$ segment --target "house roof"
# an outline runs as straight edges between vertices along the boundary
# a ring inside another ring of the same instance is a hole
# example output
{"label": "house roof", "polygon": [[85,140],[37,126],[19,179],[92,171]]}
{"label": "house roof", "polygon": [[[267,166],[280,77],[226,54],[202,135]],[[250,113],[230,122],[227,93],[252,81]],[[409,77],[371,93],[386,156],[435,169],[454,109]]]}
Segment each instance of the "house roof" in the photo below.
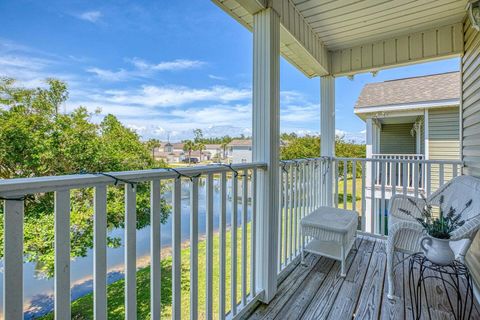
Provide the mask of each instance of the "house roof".
{"label": "house roof", "polygon": [[228,145],[229,147],[238,146],[252,146],[252,140],[250,139],[233,139]]}
{"label": "house roof", "polygon": [[217,149],[221,148],[221,145],[219,144],[205,144],[205,148],[208,149]]}
{"label": "house roof", "polygon": [[173,143],[173,148],[176,149],[183,149],[184,144],[182,143]]}
{"label": "house roof", "polygon": [[445,73],[425,76],[414,77],[368,84],[364,86],[358,99],[355,106],[356,112],[362,112],[362,108],[398,105],[427,103],[444,101],[448,104],[452,105],[452,101],[460,99],[460,72]]}

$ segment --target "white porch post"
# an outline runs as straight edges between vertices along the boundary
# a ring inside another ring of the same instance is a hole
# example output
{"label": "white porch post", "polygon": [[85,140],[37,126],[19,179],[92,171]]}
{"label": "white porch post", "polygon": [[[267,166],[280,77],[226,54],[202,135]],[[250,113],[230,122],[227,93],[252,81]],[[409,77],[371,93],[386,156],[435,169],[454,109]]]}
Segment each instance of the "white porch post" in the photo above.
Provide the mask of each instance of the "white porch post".
{"label": "white porch post", "polygon": [[279,153],[280,127],[279,120],[280,114],[279,109],[280,91],[279,87],[280,79],[279,75],[280,49],[280,21],[279,16],[271,7],[254,14],[253,33],[254,47],[253,78],[253,160],[267,163],[268,167],[266,171],[259,171],[257,177],[257,211],[258,217],[257,242],[258,246],[257,255],[257,273],[259,286],[264,289],[264,296],[261,300],[267,303],[271,301],[276,294],[277,286],[277,252],[279,196]]}
{"label": "white porch post", "polygon": [[[335,78],[332,76],[325,76],[320,79],[321,97],[321,156],[331,157],[335,156]],[[329,206],[333,206],[333,167],[331,162],[325,177],[322,199],[327,199],[323,205]]]}

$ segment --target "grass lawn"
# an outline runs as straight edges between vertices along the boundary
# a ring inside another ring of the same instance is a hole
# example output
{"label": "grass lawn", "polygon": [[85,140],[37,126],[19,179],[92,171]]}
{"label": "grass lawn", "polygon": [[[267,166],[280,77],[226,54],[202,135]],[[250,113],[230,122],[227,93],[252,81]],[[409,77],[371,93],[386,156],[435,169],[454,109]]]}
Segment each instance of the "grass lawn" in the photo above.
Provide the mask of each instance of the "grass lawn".
{"label": "grass lawn", "polygon": [[[145,319],[150,317],[150,266],[137,270],[137,315],[139,319]],[[161,283],[162,287],[162,318],[171,318],[172,284],[172,261],[170,256],[162,257]],[[108,285],[108,319],[124,319],[124,280],[120,280]],[[189,318],[190,306],[190,247],[185,247],[181,253],[182,261],[181,282],[182,318]],[[199,241],[198,276],[199,285],[198,300],[199,319],[205,319],[206,293],[206,241]],[[214,318],[218,319],[219,301],[219,284],[220,280],[219,273],[220,264],[219,257],[219,233],[214,234],[213,286],[214,290],[213,297]],[[93,294],[88,294],[72,302],[72,319],[93,319]],[[231,232],[227,230],[226,239],[226,312],[230,311],[231,282]],[[241,301],[241,254],[242,230],[240,225],[237,232],[237,302]],[[247,294],[250,290],[250,224],[247,224]],[[356,185],[357,212],[361,213],[361,178],[357,178]],[[347,181],[347,208],[352,209],[352,187],[353,181],[350,177]],[[343,208],[343,191],[344,181],[339,181],[339,207]],[[53,312],[40,319],[53,319]]]}
{"label": "grass lawn", "polygon": [[[150,317],[150,267],[146,267],[137,271],[137,319],[146,319]],[[172,275],[171,271],[172,263],[171,256],[162,258],[161,278],[162,292],[161,302],[162,306],[162,318],[171,318],[172,284]],[[182,259],[181,280],[182,319],[189,318],[190,306],[190,247],[182,249],[181,255]],[[108,319],[124,319],[124,279],[108,285]],[[199,289],[198,296],[198,303],[199,319],[205,319],[206,293],[206,241],[199,241],[198,285]],[[214,318],[218,320],[219,300],[220,267],[219,256],[219,234],[214,234],[213,285],[213,302]],[[72,319],[93,319],[93,294],[88,294],[72,302]],[[226,239],[226,312],[230,311],[231,281],[231,233],[227,230]],[[241,301],[241,247],[242,235],[240,226],[237,233],[237,297],[237,302]],[[247,251],[247,295],[250,291],[250,224],[247,224]],[[53,312],[40,319],[54,319]]]}
{"label": "grass lawn", "polygon": [[[362,179],[360,178],[356,178],[356,211],[358,211],[360,215],[361,213],[361,209],[362,202],[361,204],[362,188],[361,190],[362,184],[361,186]],[[353,179],[348,177],[347,182],[347,209],[352,209],[353,205],[352,203],[353,197],[352,193]],[[340,208],[343,208],[344,183],[344,182],[343,180],[338,182],[338,203]],[[334,191],[335,193],[335,188]]]}

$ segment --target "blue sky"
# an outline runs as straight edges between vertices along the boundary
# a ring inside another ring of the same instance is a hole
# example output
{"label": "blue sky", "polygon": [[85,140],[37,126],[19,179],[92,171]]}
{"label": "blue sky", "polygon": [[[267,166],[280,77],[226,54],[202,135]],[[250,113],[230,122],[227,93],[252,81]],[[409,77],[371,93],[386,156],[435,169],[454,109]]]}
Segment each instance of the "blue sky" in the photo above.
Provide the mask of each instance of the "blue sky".
{"label": "blue sky", "polygon": [[[201,128],[207,136],[251,134],[252,34],[209,0],[143,1],[50,1],[2,0],[0,4],[2,23],[0,30],[0,76],[14,77],[23,85],[31,87],[42,85],[43,78],[52,77],[64,80],[69,84],[70,100],[64,107],[67,112],[82,104],[92,111],[100,108],[103,115],[109,113],[115,114],[124,123],[146,138],[153,137],[165,139],[169,136],[174,141],[191,137],[193,128]],[[281,67],[281,131],[302,133],[319,133],[319,78],[308,79],[282,58]],[[364,84],[398,78],[458,70],[458,59],[442,61],[382,71],[375,78],[370,74],[356,75],[353,81],[346,78],[337,78],[336,83],[337,120],[336,129],[347,137],[362,141],[365,124],[353,114],[353,106]]]}

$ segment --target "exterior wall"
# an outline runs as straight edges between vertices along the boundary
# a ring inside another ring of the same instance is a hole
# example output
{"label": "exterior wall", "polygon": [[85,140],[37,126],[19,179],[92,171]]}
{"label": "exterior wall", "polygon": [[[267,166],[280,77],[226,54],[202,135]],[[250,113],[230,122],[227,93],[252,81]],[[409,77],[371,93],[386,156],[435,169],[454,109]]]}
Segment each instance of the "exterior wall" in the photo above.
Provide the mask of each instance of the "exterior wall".
{"label": "exterior wall", "polygon": [[435,109],[429,110],[429,159],[448,160],[459,160],[460,156],[459,117],[459,112],[458,108],[448,108],[444,109]]}
{"label": "exterior wall", "polygon": [[380,136],[380,153],[385,154],[416,154],[416,141],[415,137],[410,134],[413,124],[414,123],[403,123],[401,124],[386,124],[382,125]]}
{"label": "exterior wall", "polygon": [[[429,130],[429,153],[428,158],[431,160],[460,160],[460,139],[459,116],[459,109],[455,107],[453,108],[435,109],[429,110]],[[432,190],[436,190],[439,186],[440,180],[440,170],[439,165],[431,165],[431,180]],[[450,166],[444,166],[444,181],[450,181],[453,177],[453,168]]]}
{"label": "exterior wall", "polygon": [[[467,18],[464,28],[465,35],[464,39],[465,43],[465,52],[462,58],[462,132],[462,159],[464,163],[463,173],[480,177],[480,33],[470,27],[470,24]],[[478,233],[466,257],[467,264],[478,286],[480,283],[480,233]]]}
{"label": "exterior wall", "polygon": [[239,163],[252,162],[252,148],[249,146],[236,146],[231,148],[230,154],[231,158],[231,162],[234,163]]}

